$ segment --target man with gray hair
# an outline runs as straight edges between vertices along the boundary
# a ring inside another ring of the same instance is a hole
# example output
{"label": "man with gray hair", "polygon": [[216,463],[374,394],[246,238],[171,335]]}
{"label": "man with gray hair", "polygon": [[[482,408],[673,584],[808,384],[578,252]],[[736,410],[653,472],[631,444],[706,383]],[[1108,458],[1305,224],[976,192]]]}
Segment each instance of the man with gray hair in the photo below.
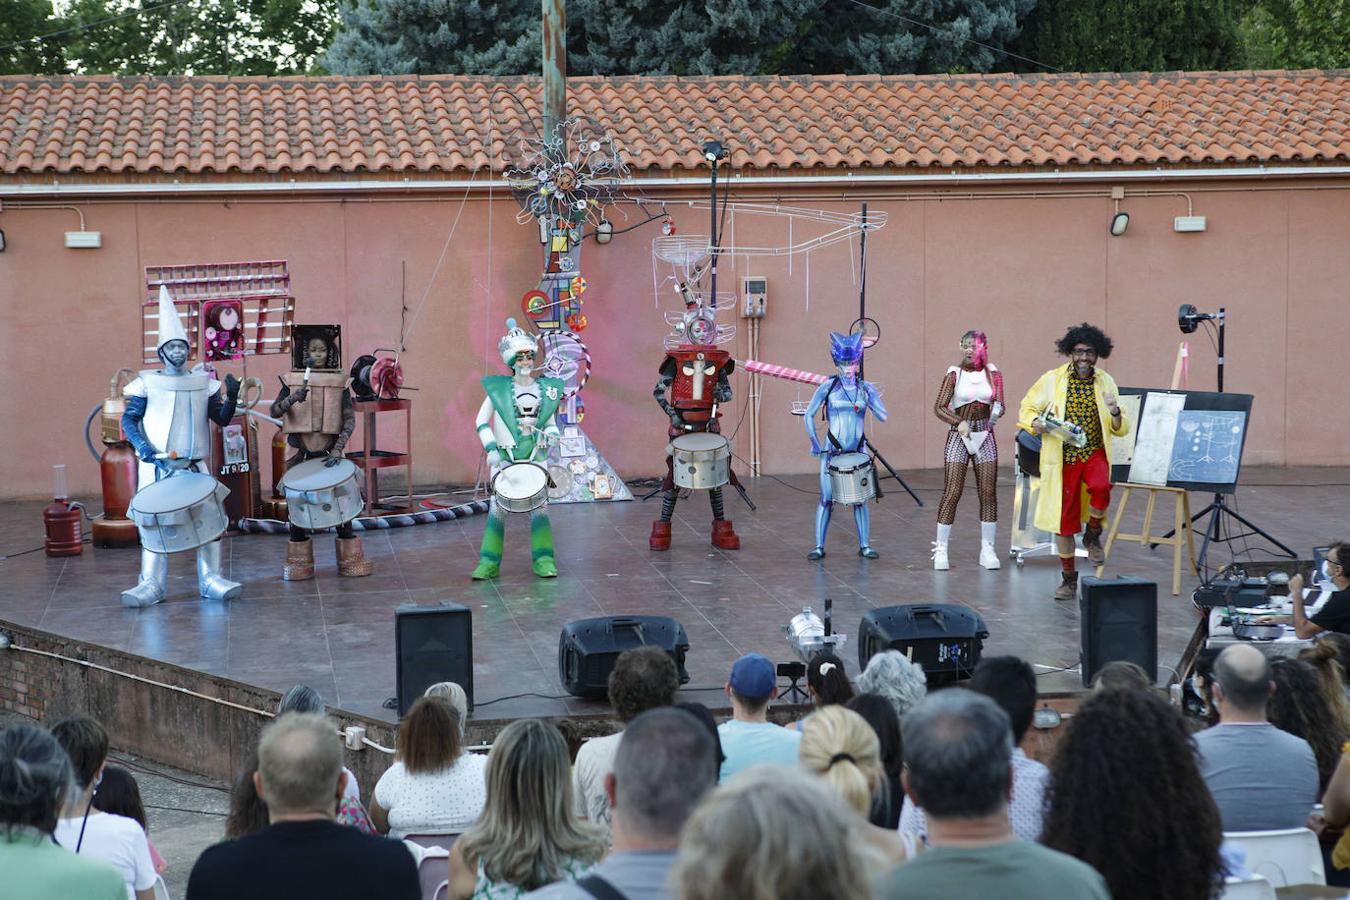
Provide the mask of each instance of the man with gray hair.
{"label": "man with gray hair", "polygon": [[1195,735],[1201,772],[1220,811],[1224,832],[1273,830],[1303,827],[1319,794],[1319,774],[1314,754],[1307,742],[1268,723],[1265,709],[1275,687],[1266,655],[1248,644],[1235,644],[1224,649],[1214,661],[1212,693],[1220,724]]}
{"label": "man with gray hair", "polygon": [[876,897],[910,900],[955,900],[995,897],[1005,900],[1040,900],[1052,897],[1071,897],[1077,900],[1111,900],[1102,876],[1080,860],[1018,838],[1011,825],[1008,808],[1012,785],[1012,729],[1008,715],[992,699],[962,688],[951,688],[932,694],[910,712],[902,723],[905,770],[902,780],[907,796],[927,813],[929,849],[881,878],[876,887]]}
{"label": "man with gray hair", "polygon": [[666,879],[675,859],[682,827],[703,798],[715,785],[718,766],[717,749],[710,730],[687,710],[668,707],[646,711],[632,720],[622,734],[612,772],[605,776],[604,785],[612,818],[613,852],[585,878],[575,883],[556,883],[526,896],[538,900],[589,900],[617,896],[635,900],[665,900],[672,896]]}
{"label": "man with gray hair", "polygon": [[420,900],[421,888],[412,856],[400,843],[369,836],[333,821],[345,781],[336,723],[318,713],[285,713],[263,730],[258,747],[259,768],[254,777],[255,788],[268,807],[270,825],[261,831],[207,848],[193,867],[187,889],[187,900],[248,897],[257,900],[287,900],[297,897],[323,897],[327,900],[368,900],[372,897]]}

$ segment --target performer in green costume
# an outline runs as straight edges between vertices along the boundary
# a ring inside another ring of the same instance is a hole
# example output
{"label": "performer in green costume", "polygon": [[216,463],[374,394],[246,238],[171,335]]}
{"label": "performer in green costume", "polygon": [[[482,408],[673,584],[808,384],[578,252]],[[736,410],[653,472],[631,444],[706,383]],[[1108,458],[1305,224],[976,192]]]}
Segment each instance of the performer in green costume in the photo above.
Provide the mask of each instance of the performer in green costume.
{"label": "performer in green costume", "polygon": [[[560,435],[554,416],[563,397],[564,382],[553,378],[534,378],[532,374],[538,353],[536,338],[517,326],[515,319],[507,318],[507,331],[498,344],[499,355],[514,375],[484,376],[482,384],[487,395],[477,415],[477,434],[487,452],[491,478],[495,479],[499,472],[514,463],[536,461],[545,458],[547,445],[556,442]],[[491,501],[488,521],[480,551],[480,561],[471,576],[475,581],[498,577],[503,548],[506,516],[495,495]],[[552,532],[545,505],[530,512],[532,569],[539,577],[557,577]]]}

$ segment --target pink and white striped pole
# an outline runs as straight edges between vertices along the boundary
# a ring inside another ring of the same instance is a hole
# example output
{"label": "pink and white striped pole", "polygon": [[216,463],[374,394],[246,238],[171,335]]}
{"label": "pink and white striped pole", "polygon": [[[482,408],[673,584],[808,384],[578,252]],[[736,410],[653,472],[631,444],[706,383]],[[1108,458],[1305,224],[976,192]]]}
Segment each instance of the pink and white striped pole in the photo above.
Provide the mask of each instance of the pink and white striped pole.
{"label": "pink and white striped pole", "polygon": [[809,384],[818,385],[827,380],[826,376],[807,371],[771,364],[755,360],[745,360],[736,362],[747,372]]}

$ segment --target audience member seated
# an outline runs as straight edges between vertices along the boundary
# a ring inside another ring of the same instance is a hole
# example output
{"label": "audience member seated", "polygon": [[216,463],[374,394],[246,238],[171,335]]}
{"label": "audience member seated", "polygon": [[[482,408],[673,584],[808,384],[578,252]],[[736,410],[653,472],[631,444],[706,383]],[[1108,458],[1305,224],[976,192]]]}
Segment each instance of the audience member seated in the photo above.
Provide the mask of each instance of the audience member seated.
{"label": "audience member seated", "polygon": [[[880,757],[880,742],[871,727],[861,716],[837,704],[821,708],[803,722],[799,761],[805,769],[818,775],[862,817],[868,817],[875,796],[885,789],[885,776]],[[886,868],[903,862],[917,852],[917,841],[912,834],[904,834],[868,823],[862,832],[868,843],[887,863]]]}
{"label": "audience member seated", "polygon": [[603,828],[571,816],[572,802],[567,746],[560,732],[552,725],[534,718],[514,721],[499,733],[489,754],[487,772],[487,805],[476,823],[451,847],[449,863],[449,898],[492,900],[511,898],[556,882],[584,877],[606,851],[608,840]]}
{"label": "audience member seated", "polygon": [[1325,632],[1317,638],[1317,647],[1329,647],[1335,650],[1336,658],[1340,664],[1347,684],[1347,695],[1350,695],[1350,635],[1342,634],[1338,632]]}
{"label": "audience member seated", "polygon": [[[642,647],[620,653],[608,680],[608,697],[620,722],[627,723],[646,710],[671,705],[679,686],[678,673],[670,654],[657,647]],[[623,732],[616,733],[591,739],[583,744],[576,755],[573,773],[573,814],[609,829],[610,817],[605,781],[612,770]]]}
{"label": "audience member seated", "polygon": [[1142,667],[1133,662],[1122,660],[1116,660],[1107,663],[1098,670],[1091,680],[1091,690],[1096,691],[1115,689],[1126,689],[1149,690],[1153,688],[1154,684]]}
{"label": "audience member seated", "polygon": [[1096,692],[1078,708],[1059,743],[1052,765],[1042,843],[1085,862],[1102,874],[1113,896],[1173,900],[1210,900],[1221,891],[1226,871],[1220,851],[1223,838],[1219,812],[1199,771],[1194,743],[1182,715],[1155,692],[1119,688]]}
{"label": "audience member seated", "polygon": [[903,758],[899,719],[892,704],[878,694],[858,694],[847,704],[847,708],[861,715],[868,723],[878,737],[880,757],[885,776],[885,784],[875,797],[868,817],[871,824],[893,830],[898,827],[903,801],[903,789],[901,785]]}
{"label": "audience member seated", "polygon": [[715,746],[716,754],[713,778],[716,784],[722,764],[725,760],[722,750],[716,719],[706,705],[696,702],[680,702],[673,705],[674,707],[688,712],[696,718],[710,734]]}
{"label": "audience member seated", "polygon": [[1262,616],[1257,619],[1257,623],[1279,623],[1292,624],[1298,638],[1307,639],[1325,632],[1350,633],[1350,542],[1341,541],[1330,545],[1324,560],[1324,571],[1330,583],[1323,587],[1331,589],[1330,595],[1315,615],[1309,617],[1305,614],[1304,581],[1302,574],[1296,574],[1289,579],[1289,592],[1293,610],[1292,616]]}
{"label": "audience member seated", "polygon": [[55,739],[43,729],[27,725],[13,725],[0,732],[0,895],[16,898],[60,898],[64,900],[124,900],[128,892],[120,873],[109,863],[81,857],[59,847],[52,839],[58,817],[74,776],[68,756]]}
{"label": "audience member seated", "polygon": [[1308,743],[1269,724],[1266,708],[1274,688],[1269,663],[1260,650],[1244,643],[1226,647],[1214,661],[1212,692],[1220,723],[1195,735],[1202,774],[1219,809],[1224,832],[1271,830],[1303,827],[1319,795],[1319,778],[1316,758]]}
{"label": "audience member seated", "polygon": [[892,703],[897,715],[902,721],[908,711],[924,699],[927,693],[927,681],[922,666],[911,661],[897,650],[886,650],[873,655],[856,683],[857,692],[878,694]]}
{"label": "audience member seated", "polygon": [[1311,647],[1301,651],[1298,658],[1310,664],[1317,673],[1320,691],[1330,709],[1334,720],[1350,731],[1350,701],[1347,697],[1345,668],[1340,656],[1342,651],[1341,644],[1347,642],[1347,637],[1338,633],[1326,633]]}
{"label": "audience member seated", "polygon": [[[327,714],[326,706],[322,697],[317,690],[306,685],[295,685],[280,698],[276,712],[278,716],[288,712]],[[349,802],[359,806],[361,802],[359,784],[353,772],[344,766],[343,770],[347,777],[344,796]],[[339,807],[339,821],[343,824],[351,824],[343,821],[343,808]]]}
{"label": "audience member seated", "polygon": [[225,822],[224,836],[229,841],[261,830],[269,825],[267,805],[258,794],[254,777],[258,769],[256,750],[251,752],[245,765],[235,778],[231,786],[229,808]]}
{"label": "audience member seated", "polygon": [[146,833],[148,848],[156,874],[162,874],[168,864],[160,855],[148,835],[148,824],[143,803],[137,782],[128,770],[120,766],[106,765],[99,786],[93,797],[93,807],[102,812],[125,817],[137,822]]}
{"label": "audience member seated", "polygon": [[[1013,789],[1008,811],[1014,832],[1023,840],[1036,841],[1041,833],[1044,795],[1049,772],[1044,764],[1025,755],[1020,745],[1032,723],[1037,699],[1038,685],[1034,671],[1029,664],[1015,656],[986,657],[979,663],[968,684],[969,689],[993,699],[1008,716],[1012,730]],[[927,827],[924,811],[916,806],[912,799],[906,800],[899,824],[900,831],[926,835]]]}
{"label": "audience member seated", "polygon": [[51,733],[67,752],[73,768],[76,792],[66,802],[54,834],[56,843],[85,857],[109,862],[120,872],[127,888],[126,896],[135,900],[153,900],[153,889],[157,876],[145,832],[140,824],[127,817],[100,812],[93,806],[92,799],[101,781],[109,746],[108,734],[99,722],[87,716],[74,716],[56,723]]}
{"label": "audience member seated", "polygon": [[[812,706],[818,709],[827,706],[836,704],[845,705],[854,697],[854,690],[848,679],[842,660],[833,653],[823,651],[814,655],[808,665],[806,674],[808,695]],[[785,726],[792,730],[800,731],[802,727],[802,719]]]}
{"label": "audience member seated", "polygon": [[1213,698],[1213,667],[1221,648],[1207,647],[1197,652],[1190,680],[1190,689],[1184,696],[1183,707],[1187,715],[1198,717],[1208,726],[1218,725],[1219,717]]}
{"label": "audience member seated", "polygon": [[254,779],[257,791],[268,806],[270,825],[260,831],[207,848],[194,865],[188,882],[187,900],[248,898],[252,900],[293,900],[304,896],[330,900],[420,900],[421,889],[414,860],[402,844],[367,835],[336,823],[334,817],[345,787],[341,744],[335,740],[336,722],[316,713],[286,713],[263,729],[258,746],[259,767]]}
{"label": "audience member seated", "polygon": [[1338,720],[1328,702],[1317,673],[1310,663],[1300,659],[1282,657],[1271,661],[1271,676],[1275,688],[1268,705],[1268,719],[1271,725],[1306,741],[1312,749],[1317,762],[1320,796],[1336,767],[1343,746],[1348,736],[1343,722]]}
{"label": "audience member seated", "polygon": [[719,726],[719,736],[725,760],[721,767],[720,781],[725,782],[741,770],[760,763],[776,764],[796,767],[801,734],[768,722],[767,715],[770,701],[777,697],[775,667],[765,656],[751,653],[741,657],[734,663],[726,690],[731,702],[733,718]]}
{"label": "audience member seated", "polygon": [[717,788],[692,815],[684,830],[671,878],[678,900],[732,900],[737,897],[762,900],[871,900],[871,853],[862,834],[863,822],[820,779],[800,769],[765,765],[752,767]]}
{"label": "audience member seated", "polygon": [[904,782],[907,797],[926,812],[929,849],[884,876],[877,884],[877,900],[949,900],[995,898],[1002,900],[1045,900],[1050,897],[1079,900],[1110,900],[1103,877],[1082,861],[1017,837],[1009,820],[1008,804],[1013,788],[1012,726],[1008,716],[993,700],[976,692],[952,687],[928,697],[901,720],[906,766]]}
{"label": "audience member seated", "polygon": [[433,684],[426,689],[423,696],[440,698],[451,705],[458,715],[461,733],[465,731],[469,713],[467,694],[461,686],[453,682],[446,681]]}
{"label": "audience member seated", "polygon": [[444,699],[424,696],[415,701],[400,725],[397,737],[395,760],[380,778],[373,793],[370,808],[371,819],[377,831],[400,839],[411,834],[445,834],[462,832],[476,820],[486,804],[486,757],[464,752],[457,713]]}
{"label": "audience member seated", "polygon": [[526,895],[541,900],[591,900],[595,897],[616,895],[632,900],[667,900],[670,896],[668,878],[679,843],[680,832],[696,805],[716,786],[716,747],[713,735],[690,713],[674,707],[646,711],[629,721],[604,784],[611,812],[613,851],[581,881],[559,883]]}
{"label": "audience member seated", "polygon": [[1341,756],[1323,797],[1323,823],[1325,828],[1340,833],[1330,858],[1334,868],[1342,870],[1350,869],[1350,747]]}

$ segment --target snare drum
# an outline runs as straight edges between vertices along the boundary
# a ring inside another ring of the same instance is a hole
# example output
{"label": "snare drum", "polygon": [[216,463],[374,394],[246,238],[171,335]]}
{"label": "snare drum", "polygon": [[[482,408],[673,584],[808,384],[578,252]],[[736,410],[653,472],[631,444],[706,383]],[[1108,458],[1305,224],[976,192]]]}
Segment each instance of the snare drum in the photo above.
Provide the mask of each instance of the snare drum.
{"label": "snare drum", "polygon": [[530,462],[517,462],[505,466],[494,476],[490,489],[496,499],[497,506],[506,512],[526,513],[541,508],[548,502],[548,471],[543,466]]}
{"label": "snare drum", "polygon": [[287,470],[279,486],[286,497],[288,518],[291,524],[304,529],[314,531],[342,525],[358,517],[363,509],[363,502],[358,468],[352,461],[343,458],[335,466],[327,467],[325,458],[315,458],[297,464]]}
{"label": "snare drum", "polygon": [[163,554],[196,549],[218,539],[226,531],[228,520],[222,502],[230,490],[208,474],[185,471],[144,486],[133,496],[127,515],[137,524],[143,549]]}
{"label": "snare drum", "polygon": [[714,489],[728,484],[730,479],[731,445],[723,435],[711,432],[696,432],[679,435],[671,443],[674,484],[679,487],[698,490]]}
{"label": "snare drum", "polygon": [[860,505],[874,498],[876,494],[875,473],[874,465],[870,455],[862,452],[849,452],[837,454],[831,457],[827,466],[831,484],[834,502],[849,505]]}

